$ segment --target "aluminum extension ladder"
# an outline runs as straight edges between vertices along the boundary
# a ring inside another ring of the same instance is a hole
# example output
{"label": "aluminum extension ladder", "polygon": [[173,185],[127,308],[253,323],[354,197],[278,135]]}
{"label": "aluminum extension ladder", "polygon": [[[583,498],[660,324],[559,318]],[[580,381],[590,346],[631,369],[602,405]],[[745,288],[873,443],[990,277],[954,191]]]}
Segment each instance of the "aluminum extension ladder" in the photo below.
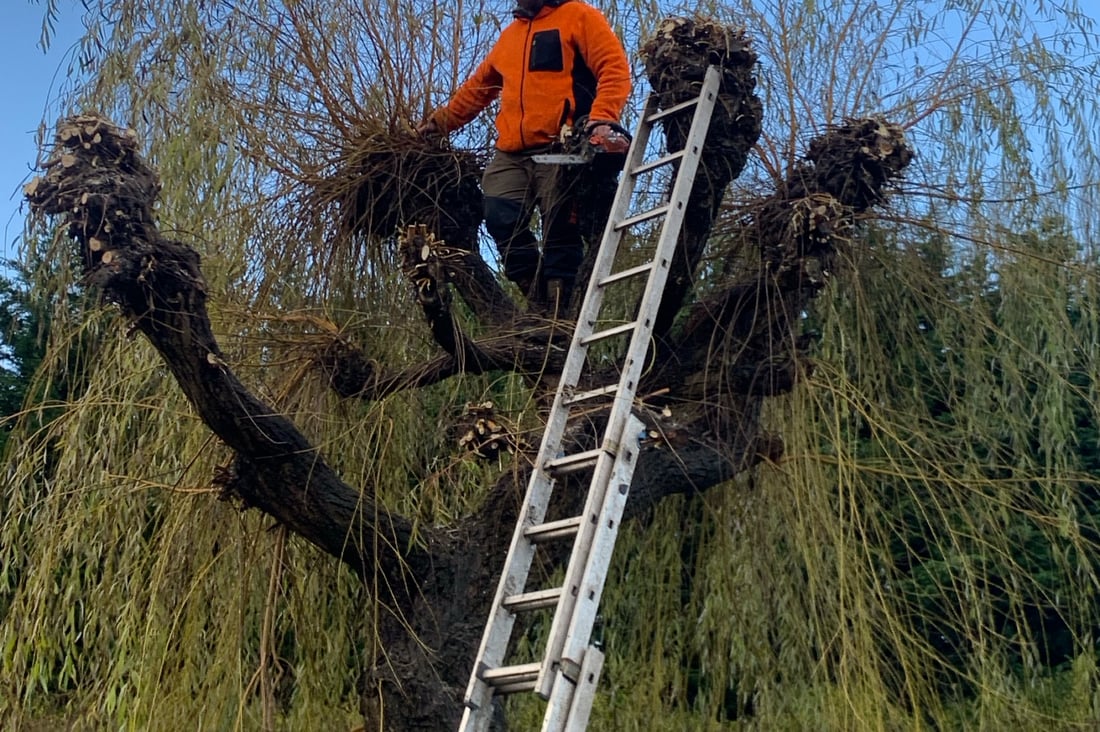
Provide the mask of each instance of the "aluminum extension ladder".
{"label": "aluminum extension ladder", "polygon": [[[638,436],[645,428],[631,410],[662,295],[717,96],[721,72],[712,65],[707,71],[698,97],[659,111],[656,94],[650,94],[631,145],[567,355],[564,368],[466,693],[460,732],[486,732],[493,716],[493,695],[534,691],[548,702],[541,730],[577,732],[586,728],[605,654],[590,641],[638,451]],[[568,455],[562,453],[563,434],[572,407],[585,401],[595,405],[600,398],[613,400],[606,428],[599,448]],[[518,614],[556,606],[541,662],[504,665],[514,621]],[[577,389],[591,343],[629,334],[632,338],[621,364],[620,382],[578,393]],[[635,320],[596,332],[607,285],[648,274]],[[570,539],[574,542],[562,587],[530,591],[525,588],[538,545]],[[593,470],[583,514],[546,522],[545,517],[556,477],[589,469]],[[646,162],[644,158],[654,122],[694,107],[695,115],[683,150]],[[615,271],[614,263],[625,231],[636,225],[662,217],[663,221],[651,261]],[[639,175],[675,163],[671,191],[663,205],[634,214],[630,211]]]}

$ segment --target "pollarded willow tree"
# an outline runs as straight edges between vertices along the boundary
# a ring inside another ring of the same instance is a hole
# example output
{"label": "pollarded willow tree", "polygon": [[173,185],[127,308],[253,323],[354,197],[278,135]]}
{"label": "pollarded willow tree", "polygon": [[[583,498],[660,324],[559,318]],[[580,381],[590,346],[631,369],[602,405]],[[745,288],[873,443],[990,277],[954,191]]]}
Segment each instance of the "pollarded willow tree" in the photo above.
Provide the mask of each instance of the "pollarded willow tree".
{"label": "pollarded willow tree", "polygon": [[[54,351],[94,342],[85,394],[27,426],[6,457],[0,607],[4,620],[2,713],[17,724],[41,718],[83,726],[317,728],[366,718],[368,729],[452,728],[540,429],[539,413],[560,369],[562,324],[537,320],[480,254],[477,170],[488,133],[474,129],[454,151],[411,136],[408,126],[456,86],[496,35],[498,7],[484,5],[102,1],[91,16],[81,58],[92,76],[64,102],[43,175],[27,185],[30,204],[64,229],[36,254],[51,265],[42,288],[66,289],[62,271],[101,293],[109,307],[56,317]],[[1070,94],[1094,69],[1088,23],[1070,9],[1042,22],[1019,7],[926,4],[742,8],[664,22],[660,8],[618,5],[609,12],[639,58],[638,84],[676,102],[713,62],[723,69],[722,100],[663,305],[637,409],[648,429],[605,609],[609,663],[594,728],[711,729],[735,719],[769,728],[1084,723],[1095,716],[1094,484],[1082,437],[1096,422],[1090,365],[1095,319],[1087,208],[1069,206],[1094,178],[1093,113]],[[520,701],[508,707],[509,724],[523,730],[534,708]],[[576,423],[569,439],[591,441],[599,411]],[[1038,214],[1058,214],[1072,226],[1037,228]],[[1042,682],[1058,663],[1072,670]]]}

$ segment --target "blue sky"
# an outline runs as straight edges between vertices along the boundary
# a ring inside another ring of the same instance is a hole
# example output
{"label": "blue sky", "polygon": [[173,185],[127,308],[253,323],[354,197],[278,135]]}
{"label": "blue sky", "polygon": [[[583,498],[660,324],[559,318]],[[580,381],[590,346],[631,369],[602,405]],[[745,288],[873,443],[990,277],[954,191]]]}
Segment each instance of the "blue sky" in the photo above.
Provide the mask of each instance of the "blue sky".
{"label": "blue sky", "polygon": [[[37,153],[35,134],[45,112],[65,77],[74,45],[81,35],[82,8],[77,0],[63,0],[59,3],[61,15],[47,53],[39,45],[45,6],[40,0],[4,0],[3,24],[0,28],[0,65],[5,71],[0,82],[0,98],[5,102],[0,118],[0,255],[3,260],[15,258],[22,235],[24,209],[20,210],[23,183],[31,177]],[[54,120],[46,119],[51,127]]]}

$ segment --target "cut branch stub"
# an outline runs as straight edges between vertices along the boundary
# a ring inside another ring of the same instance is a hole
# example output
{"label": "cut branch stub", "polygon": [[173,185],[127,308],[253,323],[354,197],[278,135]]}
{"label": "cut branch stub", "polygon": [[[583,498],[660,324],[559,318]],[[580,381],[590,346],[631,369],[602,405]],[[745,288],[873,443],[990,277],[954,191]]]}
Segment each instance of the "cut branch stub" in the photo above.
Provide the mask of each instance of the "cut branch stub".
{"label": "cut branch stub", "polygon": [[418,301],[422,307],[444,309],[449,307],[449,291],[446,287],[446,273],[435,250],[439,246],[435,237],[424,224],[409,225],[399,238],[399,251],[403,273],[413,287]]}
{"label": "cut branch stub", "polygon": [[901,127],[876,117],[845,120],[842,124],[828,127],[825,134],[812,140],[805,157],[813,163],[813,177],[819,190],[827,191],[858,213],[884,200],[884,187],[891,181],[898,178],[913,158],[913,151],[908,145]]}
{"label": "cut branch stub", "polygon": [[[802,274],[829,271],[837,249],[850,243],[856,215],[884,201],[888,184],[900,177],[914,156],[899,126],[877,118],[861,118],[831,127],[810,143],[805,162],[796,163],[777,193],[765,199],[748,211],[741,234],[743,241],[756,243],[763,255],[762,265],[769,270],[770,276],[779,278],[780,288],[820,284],[806,281]],[[796,280],[783,284],[783,278],[794,273]],[[805,266],[805,258],[816,258],[817,262]]]}
{"label": "cut branch stub", "polygon": [[[734,245],[729,247],[725,267],[734,279],[727,288],[693,306],[677,342],[677,353],[684,362],[708,363],[723,376],[710,373],[666,377],[684,384],[683,393],[703,401],[718,399],[714,384],[722,384],[741,394],[773,395],[790,390],[807,366],[802,359],[814,340],[813,334],[799,335],[800,316],[819,293],[837,265],[837,253],[853,243],[858,214],[885,200],[888,185],[901,176],[914,156],[899,126],[878,118],[853,119],[828,129],[808,146],[807,159],[794,165],[777,192],[744,211]],[[751,248],[760,253],[757,265],[747,272],[745,252]],[[762,309],[770,313],[768,318],[758,317]]]}
{"label": "cut branch stub", "polygon": [[33,210],[49,215],[59,215],[70,236],[79,243],[87,282],[101,288],[106,298],[118,304],[127,315],[139,316],[155,308],[157,301],[179,303],[180,298],[202,299],[206,293],[197,254],[188,247],[160,239],[152,209],[161,186],[157,175],[138,153],[136,133],[95,115],[80,115],[62,119],[57,126],[53,151],[44,166],[46,173],[26,186],[24,192]]}
{"label": "cut branch stub", "polygon": [[[762,103],[754,93],[757,56],[751,47],[744,29],[701,18],[674,17],[665,20],[641,49],[648,79],[663,109],[699,97],[702,80],[709,65],[716,65],[721,73],[720,87],[685,214],[683,231],[670,268],[663,299],[654,323],[654,335],[661,339],[672,326],[690,290],[727,187],[744,169],[750,151],[761,133]],[[693,116],[686,112],[661,119],[668,152],[681,151],[686,143]]]}
{"label": "cut branch stub", "polygon": [[[643,44],[640,52],[651,87],[660,96],[660,107],[667,108],[696,97],[708,65],[716,65],[722,74],[718,100],[708,133],[702,166],[708,175],[716,178],[719,191],[743,170],[749,152],[761,133],[762,104],[754,92],[757,56],[744,29],[703,18],[671,17],[662,22],[653,36]],[[681,115],[666,119],[665,127],[669,150],[682,149],[689,128],[690,116]]]}
{"label": "cut branch stub", "polygon": [[528,445],[518,434],[517,429],[495,413],[494,402],[488,401],[477,404],[466,403],[464,413],[456,425],[456,430],[459,434],[457,441],[458,446],[480,459],[497,460],[503,452],[510,454],[526,449]]}

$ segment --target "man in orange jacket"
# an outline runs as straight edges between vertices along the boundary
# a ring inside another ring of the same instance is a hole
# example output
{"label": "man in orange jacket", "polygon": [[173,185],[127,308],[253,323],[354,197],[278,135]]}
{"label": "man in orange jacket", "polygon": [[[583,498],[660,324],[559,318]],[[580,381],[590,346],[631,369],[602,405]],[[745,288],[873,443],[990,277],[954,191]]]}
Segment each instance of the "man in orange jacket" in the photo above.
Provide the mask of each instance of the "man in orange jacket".
{"label": "man in orange jacket", "polygon": [[[601,124],[617,123],[631,89],[630,68],[623,46],[600,11],[580,0],[518,0],[513,18],[485,59],[445,106],[434,111],[417,129],[422,133],[449,133],[468,123],[499,96],[496,152],[483,174],[485,226],[495,241],[507,275],[529,298],[555,309],[568,300],[583,254],[583,245],[577,223],[576,202],[569,193],[564,166],[535,163],[531,156],[549,150],[564,128],[586,119],[585,134]],[[544,242],[541,254],[529,224],[536,204],[540,212]]]}

